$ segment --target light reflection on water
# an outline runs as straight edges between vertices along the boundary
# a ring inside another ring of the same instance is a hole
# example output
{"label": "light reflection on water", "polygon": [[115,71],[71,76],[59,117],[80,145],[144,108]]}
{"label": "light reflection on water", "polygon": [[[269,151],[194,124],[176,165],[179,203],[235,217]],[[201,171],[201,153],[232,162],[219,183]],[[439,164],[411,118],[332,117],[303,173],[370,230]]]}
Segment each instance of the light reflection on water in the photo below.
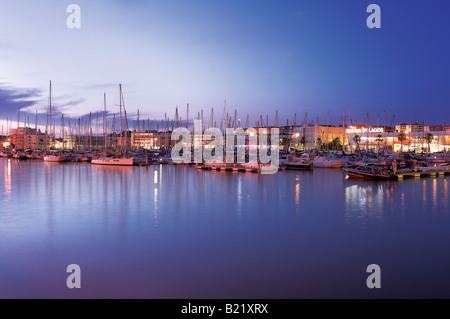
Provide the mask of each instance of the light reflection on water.
{"label": "light reflection on water", "polygon": [[[98,166],[81,163],[45,163],[37,161],[1,160],[0,165],[1,178],[0,245],[0,288],[8,285],[8,290],[0,289],[0,297],[56,297],[205,298],[269,298],[372,297],[373,293],[365,287],[365,266],[379,262],[389,288],[380,290],[376,297],[450,297],[446,284],[450,277],[445,271],[450,265],[450,257],[441,252],[448,251],[450,240],[448,206],[448,177],[386,182],[348,180],[340,169],[316,169],[312,171],[282,171],[272,175],[201,171],[194,168],[157,165],[146,167],[120,167]],[[88,284],[75,293],[65,288],[65,267],[72,263],[79,264],[83,271],[83,282]]]}

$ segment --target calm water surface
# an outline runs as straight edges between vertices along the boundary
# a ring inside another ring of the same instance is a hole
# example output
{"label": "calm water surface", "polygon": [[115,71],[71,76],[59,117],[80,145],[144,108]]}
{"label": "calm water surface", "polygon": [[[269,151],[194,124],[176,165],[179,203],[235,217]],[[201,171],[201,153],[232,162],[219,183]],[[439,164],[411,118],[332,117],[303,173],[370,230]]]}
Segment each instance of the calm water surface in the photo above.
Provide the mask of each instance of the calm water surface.
{"label": "calm water surface", "polygon": [[[101,167],[78,163],[50,163],[0,159],[0,298],[450,298],[450,226],[448,177],[430,178],[390,182],[350,181],[340,169],[317,169],[313,171],[282,171],[272,175],[197,171],[192,167],[156,166],[142,167]],[[368,289],[366,267],[374,263],[381,267],[381,289]],[[77,263],[81,268],[81,289],[68,289],[66,267]]]}

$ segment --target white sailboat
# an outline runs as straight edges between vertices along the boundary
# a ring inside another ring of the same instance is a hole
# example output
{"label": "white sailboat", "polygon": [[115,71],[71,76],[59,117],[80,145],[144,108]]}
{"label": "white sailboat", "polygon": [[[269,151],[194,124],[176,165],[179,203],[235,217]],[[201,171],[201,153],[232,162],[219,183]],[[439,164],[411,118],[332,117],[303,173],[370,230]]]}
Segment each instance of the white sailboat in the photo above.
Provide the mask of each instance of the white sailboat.
{"label": "white sailboat", "polygon": [[328,154],[328,155],[325,156],[319,155],[314,159],[314,167],[327,168],[341,168],[346,164],[347,160],[346,158],[339,158]]}
{"label": "white sailboat", "polygon": [[44,161],[47,162],[63,162],[67,160],[66,156],[61,154],[58,154],[54,153],[56,154],[45,155],[44,157]]}
{"label": "white sailboat", "polygon": [[61,152],[57,151],[53,151],[51,150],[52,144],[52,128],[51,124],[52,118],[51,119],[52,113],[51,105],[52,99],[51,95],[52,91],[52,85],[50,80],[49,89],[49,110],[48,114],[49,120],[49,127],[50,127],[49,131],[50,143],[50,152],[43,157],[44,161],[47,162],[62,162],[66,161],[66,156],[61,153]]}
{"label": "white sailboat", "polygon": [[91,164],[104,165],[112,165],[127,166],[131,166],[135,163],[134,162],[133,158],[121,157],[99,157],[91,160]]}
{"label": "white sailboat", "polygon": [[[124,154],[126,154],[126,142],[125,145],[125,153],[121,156],[109,156],[105,155],[97,158],[92,158],[91,164],[98,165],[108,165],[127,166],[131,166],[135,163],[133,157],[128,157]],[[121,84],[119,84],[120,92],[120,126],[121,132],[120,145],[120,149],[122,149],[122,143],[123,139],[122,137],[123,133],[122,126],[122,91]],[[104,98],[105,115],[106,117],[106,95]],[[105,138],[105,148],[104,152],[106,155],[106,135]],[[106,124],[104,129],[106,130]]]}

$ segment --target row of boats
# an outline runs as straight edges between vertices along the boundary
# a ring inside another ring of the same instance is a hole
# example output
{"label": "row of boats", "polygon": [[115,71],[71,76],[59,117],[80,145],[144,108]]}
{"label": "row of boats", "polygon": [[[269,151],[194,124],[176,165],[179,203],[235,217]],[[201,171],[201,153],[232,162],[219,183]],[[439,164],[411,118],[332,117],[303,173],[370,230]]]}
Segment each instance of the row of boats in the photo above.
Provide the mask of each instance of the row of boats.
{"label": "row of boats", "polygon": [[405,153],[396,153],[384,150],[378,153],[362,151],[357,153],[347,154],[343,152],[339,153],[317,153],[317,151],[307,152],[301,154],[291,153],[282,158],[283,162],[287,169],[313,169],[317,167],[339,168],[344,170],[349,178],[364,179],[374,179],[385,180],[394,179],[396,175],[417,172],[427,172],[450,171],[450,154],[440,153],[431,154]]}
{"label": "row of boats", "polygon": [[129,166],[139,163],[140,158],[136,158],[136,161],[133,156],[125,156],[115,153],[101,153],[79,152],[74,152],[54,150],[48,152],[32,150],[20,151],[12,151],[0,150],[0,157],[17,159],[20,160],[29,160],[33,159],[38,160],[43,160],[46,162],[89,162],[93,164],[106,165],[114,165]]}
{"label": "row of boats", "polygon": [[[409,153],[397,153],[384,150],[377,153],[370,151],[362,151],[357,153],[333,152],[324,153],[314,150],[307,152],[280,153],[279,164],[279,169],[298,170],[312,170],[316,168],[336,168],[343,169],[347,174],[349,178],[376,179],[391,179],[400,173],[450,170],[450,154],[442,153],[427,154]],[[174,164],[170,157],[170,153],[159,152],[144,150],[124,153],[120,152],[99,153],[81,152],[74,152],[55,150],[46,153],[34,150],[18,151],[0,150],[0,157],[9,157],[22,160],[27,159],[39,159],[49,162],[87,162],[98,165],[113,165],[122,166],[164,164]],[[257,163],[228,164],[224,163],[204,163],[203,166],[214,168],[226,168],[230,165],[245,169],[260,169],[261,165]],[[189,163],[178,163],[178,165],[185,165]]]}

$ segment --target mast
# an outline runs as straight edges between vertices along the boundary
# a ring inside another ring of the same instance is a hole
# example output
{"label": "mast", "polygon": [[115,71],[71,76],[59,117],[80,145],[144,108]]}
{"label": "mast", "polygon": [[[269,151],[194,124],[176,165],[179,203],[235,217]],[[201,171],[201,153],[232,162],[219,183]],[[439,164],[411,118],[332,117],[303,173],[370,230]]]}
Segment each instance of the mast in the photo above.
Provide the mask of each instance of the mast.
{"label": "mast", "polygon": [[343,153],[345,149],[344,145],[345,147],[345,131],[346,133],[345,128],[345,109],[343,109],[342,122],[343,132],[342,147]]}
{"label": "mast", "polygon": [[327,146],[327,153],[329,150],[329,109],[327,112],[327,135],[326,140],[327,138],[327,143],[326,148]]}
{"label": "mast", "polygon": [[186,129],[188,129],[189,114],[189,103],[187,103],[187,108],[186,123]]}
{"label": "mast", "polygon": [[138,133],[140,130],[140,126],[139,123],[140,125],[139,121],[140,123],[139,112],[139,108],[137,111],[137,129]]}
{"label": "mast", "polygon": [[98,109],[96,113],[96,117],[95,134],[95,145],[97,150],[98,146],[98,133],[99,125],[98,121],[99,117],[98,118],[99,114],[99,113]]}
{"label": "mast", "polygon": [[52,147],[52,125],[51,121],[52,117],[51,102],[51,93],[52,85],[51,87],[51,82],[50,80],[49,95],[49,115],[50,135],[50,150]]}
{"label": "mast", "polygon": [[81,144],[80,137],[81,139],[81,120],[79,116],[78,123],[78,138],[77,153],[78,153],[79,148]]}
{"label": "mast", "polygon": [[63,146],[63,150],[65,150],[64,135],[64,117],[62,112],[61,129],[62,127],[61,131],[62,139]]}
{"label": "mast", "polygon": [[127,114],[125,109],[124,111],[124,121],[125,119],[124,127],[126,135],[125,136],[125,150],[124,154],[126,155],[127,150],[128,134]]}
{"label": "mast", "polygon": [[106,155],[107,144],[106,133],[106,124],[107,126],[106,119],[106,93],[104,93],[104,128],[103,132],[104,140],[104,151]]}
{"label": "mast", "polygon": [[[384,109],[384,122],[383,133],[385,133],[386,127],[386,112]],[[387,139],[388,138],[384,138],[384,143],[385,141],[384,145],[384,149],[386,149]]]}
{"label": "mast", "polygon": [[224,104],[223,119],[223,129],[225,132],[226,126],[226,100],[224,100]]}
{"label": "mast", "polygon": [[122,150],[123,144],[123,135],[122,118],[122,89],[121,84],[119,84],[120,96],[119,94],[120,104],[120,112],[119,114],[120,118],[119,122],[120,120],[120,150]]}
{"label": "mast", "polygon": [[91,118],[92,115],[90,111],[89,120],[89,151],[92,152],[92,133]]}

